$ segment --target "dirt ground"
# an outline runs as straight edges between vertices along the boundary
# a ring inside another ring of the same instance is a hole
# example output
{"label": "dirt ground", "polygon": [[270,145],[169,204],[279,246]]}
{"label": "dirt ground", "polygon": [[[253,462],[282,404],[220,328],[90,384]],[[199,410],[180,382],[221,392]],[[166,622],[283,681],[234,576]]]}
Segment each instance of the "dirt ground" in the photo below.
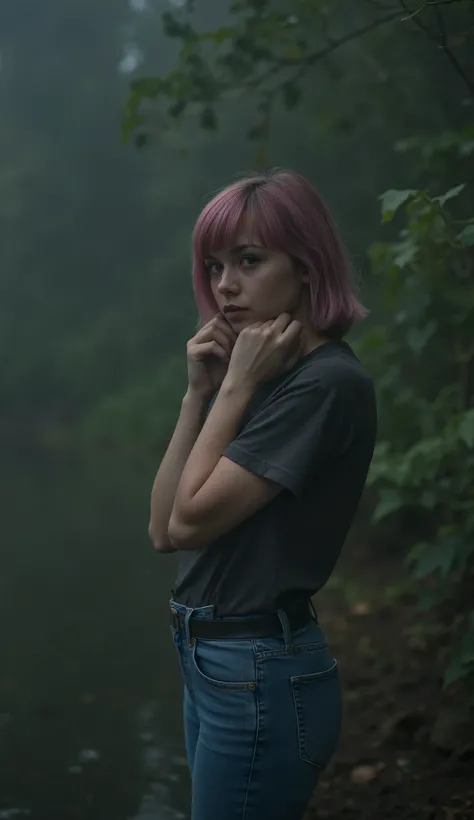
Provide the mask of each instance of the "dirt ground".
{"label": "dirt ground", "polygon": [[367,820],[384,820],[416,818],[420,820],[471,820],[474,816],[474,727],[466,721],[466,713],[460,708],[466,693],[460,686],[447,694],[442,692],[442,654],[446,638],[432,623],[429,637],[419,632],[420,616],[412,596],[400,592],[398,573],[393,564],[382,566],[372,550],[358,556],[358,562],[345,560],[335,582],[327,586],[316,601],[319,617],[339,664],[345,699],[342,737],[337,753],[321,780],[305,820],[329,818]]}

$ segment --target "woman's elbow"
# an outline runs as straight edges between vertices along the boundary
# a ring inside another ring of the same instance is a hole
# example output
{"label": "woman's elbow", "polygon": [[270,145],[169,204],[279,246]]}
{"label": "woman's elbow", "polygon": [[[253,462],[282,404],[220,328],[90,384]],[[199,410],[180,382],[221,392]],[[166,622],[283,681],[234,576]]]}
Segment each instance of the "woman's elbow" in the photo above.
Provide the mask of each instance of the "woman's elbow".
{"label": "woman's elbow", "polygon": [[176,516],[172,513],[168,528],[168,539],[175,550],[180,550],[199,549],[202,545],[199,533],[196,529],[178,520]]}
{"label": "woman's elbow", "polygon": [[175,552],[176,550],[168,535],[167,534],[164,538],[162,533],[158,532],[151,522],[148,529],[148,534],[154,548],[157,552],[164,553],[168,553]]}

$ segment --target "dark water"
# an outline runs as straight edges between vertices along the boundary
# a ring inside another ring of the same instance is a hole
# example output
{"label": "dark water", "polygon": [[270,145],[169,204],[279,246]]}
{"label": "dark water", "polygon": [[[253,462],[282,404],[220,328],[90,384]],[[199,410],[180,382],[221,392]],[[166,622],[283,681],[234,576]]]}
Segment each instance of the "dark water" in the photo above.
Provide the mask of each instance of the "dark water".
{"label": "dark water", "polygon": [[167,620],[167,601],[174,574],[174,557],[155,554],[146,535],[151,472],[121,459],[53,459],[48,456],[16,453],[4,458],[0,467],[1,557],[0,592],[0,820],[123,820],[175,820],[186,817],[188,779],[181,730],[181,685]]}

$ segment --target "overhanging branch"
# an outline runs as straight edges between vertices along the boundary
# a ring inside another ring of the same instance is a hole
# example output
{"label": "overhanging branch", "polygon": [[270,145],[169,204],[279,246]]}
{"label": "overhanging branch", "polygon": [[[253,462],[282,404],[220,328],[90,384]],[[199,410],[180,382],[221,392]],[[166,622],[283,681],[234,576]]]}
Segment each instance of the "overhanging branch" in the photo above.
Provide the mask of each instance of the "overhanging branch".
{"label": "overhanging branch", "polygon": [[[427,0],[416,9],[410,9],[404,0],[399,0],[405,16],[401,14],[401,9],[395,10],[345,34],[336,39],[332,39],[322,48],[317,51],[297,59],[281,59],[249,85],[250,89],[258,87],[283,70],[298,67],[298,69],[291,78],[291,82],[297,82],[302,79],[308,69],[348,43],[363,37],[373,31],[398,19],[401,22],[407,22],[411,20],[428,36],[433,38],[428,29],[417,17],[425,9],[429,7],[436,7],[439,13],[439,6],[447,6],[466,1],[467,0]],[[455,57],[451,51],[448,56],[456,70],[463,78],[473,94],[474,87]],[[444,46],[448,54],[449,46]]]}
{"label": "overhanging branch", "polygon": [[252,85],[259,86],[273,76],[286,68],[293,68],[298,66],[299,70],[292,78],[293,81],[298,81],[306,73],[307,69],[326,57],[341,47],[350,42],[360,38],[374,30],[395,20],[400,18],[400,10],[398,10],[379,18],[344,35],[337,39],[332,40],[324,47],[313,53],[297,59],[281,59],[256,80]]}
{"label": "overhanging branch", "polygon": [[[466,73],[453,52],[448,42],[445,23],[441,11],[441,6],[447,6],[457,2],[465,2],[465,0],[426,0],[420,7],[415,10],[409,8],[406,0],[399,0],[401,7],[408,13],[404,20],[410,20],[431,40],[437,44],[439,48],[443,50],[455,70],[462,79],[469,90],[472,97],[474,97],[474,83]],[[434,7],[435,12],[438,24],[438,30],[436,34],[432,32],[419,18],[420,14],[428,7]]]}

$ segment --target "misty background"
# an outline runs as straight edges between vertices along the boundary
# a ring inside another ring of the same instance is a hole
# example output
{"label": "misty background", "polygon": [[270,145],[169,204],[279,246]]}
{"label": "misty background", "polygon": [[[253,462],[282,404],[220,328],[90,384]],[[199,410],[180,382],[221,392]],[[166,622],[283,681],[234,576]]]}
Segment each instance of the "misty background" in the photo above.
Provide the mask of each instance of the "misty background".
{"label": "misty background", "polygon": [[[244,54],[254,35],[265,39],[263,60],[297,60],[327,34],[311,2],[240,3],[233,12],[220,0],[189,3],[149,0],[1,0],[0,15],[0,820],[184,819],[189,795],[180,716],[181,685],[168,630],[167,605],[176,559],[155,554],[147,537],[149,495],[153,478],[173,429],[186,386],[186,341],[194,334],[197,317],[190,275],[190,234],[198,213],[213,192],[255,165],[287,166],[310,177],[332,209],[350,251],[370,319],[349,338],[377,380],[381,410],[381,441],[390,442],[399,461],[379,461],[357,527],[368,533],[374,506],[384,500],[378,518],[397,512],[388,529],[412,547],[413,499],[436,485],[454,449],[465,484],[443,488],[460,502],[453,529],[474,532],[466,495],[473,472],[472,363],[472,234],[447,239],[430,210],[411,230],[407,258],[387,261],[405,223],[384,225],[400,206],[417,199],[413,194],[379,200],[386,189],[429,190],[436,196],[472,180],[473,130],[472,44],[464,36],[473,24],[472,2],[442,9],[455,41],[456,66],[435,42],[440,20],[422,15],[435,40],[411,21],[377,27],[317,61],[275,102],[244,91],[207,97],[204,86],[194,89],[181,50],[184,40],[169,22],[192,20],[198,31],[222,31],[247,18],[251,21],[235,51]],[[390,485],[402,458],[419,440],[443,434],[445,419],[459,419],[462,455],[453,442],[442,463],[420,462],[418,486],[405,477]],[[399,4],[353,1],[327,4],[324,20],[336,38]],[[143,121],[132,115],[123,135],[133,80],[167,75],[183,69],[178,101],[189,96],[195,108],[176,110],[176,99],[150,99],[146,85],[135,90]],[[459,223],[452,236],[472,224],[472,185],[448,197]],[[227,79],[236,92],[248,81],[260,57],[250,50],[248,66],[229,62]],[[413,526],[436,541],[438,499],[428,500]],[[444,578],[453,570],[457,584],[471,557],[458,561],[456,547]],[[447,386],[464,396],[460,405],[435,404]],[[472,670],[473,656],[461,663],[462,675]],[[405,276],[411,263],[420,288]],[[452,307],[445,292],[450,288],[457,294]],[[216,37],[202,58],[210,60]],[[449,265],[438,267],[450,247]],[[256,18],[269,22],[262,34]],[[284,17],[257,17],[274,11]],[[280,39],[284,20],[290,32]]]}

